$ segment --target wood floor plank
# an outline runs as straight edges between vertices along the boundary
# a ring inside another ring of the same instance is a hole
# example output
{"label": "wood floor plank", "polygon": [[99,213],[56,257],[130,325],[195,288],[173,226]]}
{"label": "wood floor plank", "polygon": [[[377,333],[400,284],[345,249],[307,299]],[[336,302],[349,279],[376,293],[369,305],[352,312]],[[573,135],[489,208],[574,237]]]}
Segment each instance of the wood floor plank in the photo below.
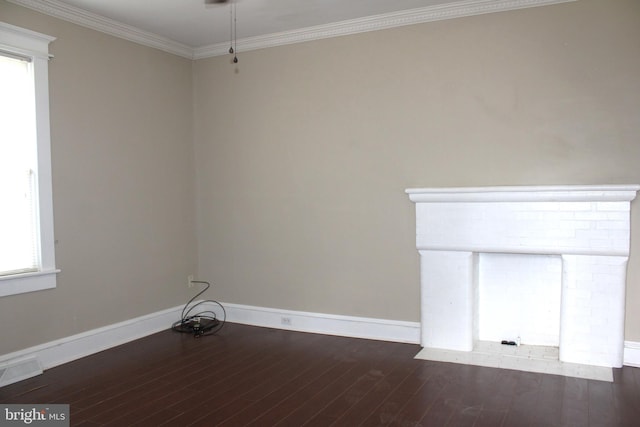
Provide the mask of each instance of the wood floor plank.
{"label": "wood floor plank", "polygon": [[579,427],[589,425],[589,419],[588,380],[576,378],[565,378],[562,400],[562,409],[560,421],[563,425],[568,426]]}
{"label": "wood floor plank", "polygon": [[502,410],[498,410],[486,409],[483,408],[478,416],[476,421],[473,427],[500,427],[504,426],[504,421],[506,417],[507,411],[506,409]]}
{"label": "wood floor plank", "polygon": [[557,420],[561,419],[562,415],[563,392],[565,388],[565,383],[566,377],[554,375],[543,375],[539,389],[535,406],[537,409],[533,415],[534,425],[552,425],[558,422]]}
{"label": "wood floor plank", "polygon": [[277,405],[271,410],[256,420],[252,425],[298,426],[307,422],[314,417],[318,416],[335,419],[335,415],[321,414],[322,411],[334,401],[350,386],[366,373],[366,367],[355,364],[346,366],[348,369],[343,373],[335,378],[327,378],[328,384],[310,399],[300,395],[297,395]]}
{"label": "wood floor plank", "polygon": [[632,425],[637,424],[640,419],[640,389],[633,372],[635,368],[627,367],[614,370],[614,379],[616,386],[613,387],[614,401],[616,407],[620,418],[620,423],[624,425]]}
{"label": "wood floor plank", "polygon": [[478,417],[482,409],[482,400],[479,395],[474,393],[478,386],[476,383],[481,376],[483,379],[490,370],[479,370],[472,366],[468,365],[460,367],[454,367],[452,371],[448,374],[448,382],[439,394],[434,403],[428,410],[421,420],[421,424],[464,426],[472,426]]}
{"label": "wood floor plank", "polygon": [[301,374],[289,379],[285,377],[281,377],[279,382],[273,384],[268,388],[278,387],[272,390],[266,389],[259,398],[245,395],[243,397],[254,402],[220,425],[219,427],[239,425],[246,425],[268,412],[283,401],[297,395],[311,384],[326,375],[331,375],[331,369],[339,362],[333,361],[325,361],[325,363],[317,363],[310,366]]}
{"label": "wood floor plank", "polygon": [[363,425],[368,426],[383,425],[387,425],[393,422],[400,412],[417,391],[421,389],[428,380],[441,368],[442,364],[433,362],[413,360],[418,364],[412,375],[408,376],[397,388],[389,393],[389,394],[377,408],[373,410],[369,416],[364,420]]}
{"label": "wood floor plank", "polygon": [[254,425],[266,425],[266,423],[272,423],[272,425],[289,426],[298,426],[307,422],[322,410],[335,396],[335,388],[334,383],[345,381],[344,379],[352,370],[355,366],[357,362],[341,360],[327,372],[304,388],[273,406],[263,413],[260,417],[256,417]]}
{"label": "wood floor plank", "polygon": [[537,406],[539,390],[543,379],[543,374],[527,372],[516,372],[517,379],[513,397],[506,417],[504,423],[505,426],[536,426],[535,421],[537,414],[538,407]]}
{"label": "wood floor plank", "polygon": [[[500,413],[506,414],[508,411],[513,399],[518,379],[518,372],[511,370],[486,368],[491,369],[497,373],[493,380],[495,387],[491,387],[487,385],[478,389],[478,393],[486,395],[484,399],[484,411]],[[486,390],[494,390],[488,394],[486,392]]]}
{"label": "wood floor plank", "polygon": [[453,370],[453,364],[443,363],[434,366],[435,370],[416,392],[407,400],[390,424],[395,426],[412,425],[418,424],[425,415],[434,405],[436,409],[429,417],[430,421],[435,420],[443,423],[439,425],[445,425],[449,418],[445,418],[440,410],[441,405],[445,405],[443,399],[439,397],[446,386],[450,383]]}
{"label": "wood floor plank", "polygon": [[398,366],[387,375],[383,377],[372,386],[367,394],[350,408],[336,421],[335,426],[351,427],[360,423],[371,414],[372,409],[377,409],[382,403],[407,377],[413,374],[416,369],[416,365],[411,363],[404,363],[396,362]]}
{"label": "wood floor plank", "polygon": [[594,426],[599,426],[604,427],[621,425],[617,411],[614,402],[612,383],[597,381],[591,381],[588,386],[589,410],[589,425]]}

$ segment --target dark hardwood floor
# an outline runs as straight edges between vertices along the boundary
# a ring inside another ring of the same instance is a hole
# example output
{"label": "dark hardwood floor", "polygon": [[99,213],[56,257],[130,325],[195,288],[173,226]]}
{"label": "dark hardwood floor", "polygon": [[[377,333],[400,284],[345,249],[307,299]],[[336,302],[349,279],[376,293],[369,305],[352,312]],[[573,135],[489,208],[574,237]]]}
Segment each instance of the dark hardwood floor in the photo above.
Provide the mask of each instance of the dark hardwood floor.
{"label": "dark hardwood floor", "polygon": [[0,403],[69,403],[71,410],[71,425],[76,426],[371,426],[634,426],[640,426],[640,369],[627,367],[614,370],[615,383],[412,359],[420,346],[277,330],[228,323],[217,335],[199,338],[168,331],[159,333],[49,370],[40,376],[0,388]]}

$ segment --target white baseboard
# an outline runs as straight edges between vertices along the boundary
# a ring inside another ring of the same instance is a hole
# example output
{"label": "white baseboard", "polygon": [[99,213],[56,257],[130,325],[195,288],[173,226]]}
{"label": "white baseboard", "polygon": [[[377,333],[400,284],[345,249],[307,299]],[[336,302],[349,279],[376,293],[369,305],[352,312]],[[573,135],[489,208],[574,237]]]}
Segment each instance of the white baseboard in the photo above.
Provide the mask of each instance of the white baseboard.
{"label": "white baseboard", "polygon": [[420,324],[416,322],[390,320],[327,314],[287,310],[232,304],[223,304],[227,314],[227,321],[231,322],[257,326],[341,336],[407,343],[420,343]]}
{"label": "white baseboard", "polygon": [[624,343],[624,349],[623,364],[627,366],[640,367],[640,342],[626,341]]}
{"label": "white baseboard", "polygon": [[35,357],[44,369],[50,368],[126,343],[169,328],[176,321],[180,319],[182,307],[181,306],[164,310],[88,331],[4,355],[0,355],[0,366],[10,366],[13,362]]}
{"label": "white baseboard", "polygon": [[[416,344],[420,343],[420,322],[413,322],[326,314],[222,303],[225,309],[228,322],[304,332]],[[183,305],[117,323],[0,356],[0,368],[35,359],[44,370],[168,329],[180,317]],[[636,367],[640,367],[640,342],[624,341],[624,365]]]}
{"label": "white baseboard", "polygon": [[[312,313],[223,303],[227,316],[226,321],[243,324],[307,332],[410,343],[419,343],[420,323]],[[183,305],[92,330],[0,356],[0,369],[27,360],[35,359],[43,369],[48,369],[167,329],[180,318]],[[283,324],[283,318],[289,319],[289,324]],[[42,372],[34,371],[32,377]]]}

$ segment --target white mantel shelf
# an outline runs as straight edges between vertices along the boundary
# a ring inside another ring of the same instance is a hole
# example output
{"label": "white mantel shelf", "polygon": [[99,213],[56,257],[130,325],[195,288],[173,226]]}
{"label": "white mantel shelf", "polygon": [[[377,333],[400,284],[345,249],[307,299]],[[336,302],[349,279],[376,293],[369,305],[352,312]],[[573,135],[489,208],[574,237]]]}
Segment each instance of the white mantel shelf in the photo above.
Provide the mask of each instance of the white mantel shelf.
{"label": "white mantel shelf", "polygon": [[636,196],[636,192],[640,190],[640,185],[557,185],[553,186],[501,186],[479,187],[425,188],[410,188],[405,190],[412,202],[486,202],[569,201],[577,202],[582,201],[632,201]]}

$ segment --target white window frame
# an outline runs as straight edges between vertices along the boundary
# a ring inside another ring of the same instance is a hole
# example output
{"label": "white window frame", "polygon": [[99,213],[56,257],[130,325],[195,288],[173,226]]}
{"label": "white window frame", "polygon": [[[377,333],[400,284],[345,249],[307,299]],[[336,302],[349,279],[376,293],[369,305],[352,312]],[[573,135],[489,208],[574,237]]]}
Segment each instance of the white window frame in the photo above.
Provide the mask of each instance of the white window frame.
{"label": "white window frame", "polygon": [[21,56],[30,58],[33,65],[35,92],[37,147],[38,209],[40,253],[40,263],[38,271],[34,272],[0,276],[0,297],[52,288],[56,287],[56,275],[59,271],[55,265],[55,246],[53,212],[51,161],[49,106],[48,61],[52,57],[49,53],[49,44],[56,38],[1,22],[0,23],[0,50]]}

